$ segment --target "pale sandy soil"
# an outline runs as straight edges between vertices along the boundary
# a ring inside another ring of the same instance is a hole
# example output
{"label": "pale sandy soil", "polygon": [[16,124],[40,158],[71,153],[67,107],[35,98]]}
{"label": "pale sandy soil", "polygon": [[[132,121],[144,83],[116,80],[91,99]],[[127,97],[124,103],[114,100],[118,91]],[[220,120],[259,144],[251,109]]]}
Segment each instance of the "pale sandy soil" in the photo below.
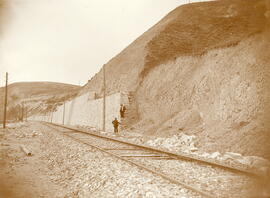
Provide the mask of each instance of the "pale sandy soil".
{"label": "pale sandy soil", "polygon": [[[0,197],[6,198],[7,197],[13,198],[38,197],[52,197],[59,188],[59,186],[51,182],[48,173],[49,172],[48,168],[42,159],[44,153],[43,152],[40,147],[41,142],[40,137],[35,136],[32,129],[27,124],[14,129],[9,128],[7,129],[0,129],[0,137],[1,141],[0,148],[1,152],[0,163],[0,179],[1,177]],[[27,156],[21,149],[20,145],[24,145],[30,149],[33,154],[32,156]]]}

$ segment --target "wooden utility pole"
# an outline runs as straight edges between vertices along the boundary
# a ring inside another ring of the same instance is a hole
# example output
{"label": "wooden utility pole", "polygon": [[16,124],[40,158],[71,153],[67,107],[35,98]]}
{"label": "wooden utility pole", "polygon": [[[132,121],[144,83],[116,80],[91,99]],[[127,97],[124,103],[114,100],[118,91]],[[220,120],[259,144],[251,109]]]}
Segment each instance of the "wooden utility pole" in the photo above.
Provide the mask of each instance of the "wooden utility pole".
{"label": "wooden utility pole", "polygon": [[106,129],[105,124],[106,126],[106,80],[105,69],[105,65],[103,65],[103,131],[107,130]]}
{"label": "wooden utility pole", "polygon": [[63,119],[62,123],[64,126],[65,120],[65,102],[64,100],[63,109]]}
{"label": "wooden utility pole", "polygon": [[23,122],[24,118],[24,102],[22,102],[22,117],[21,121]]}
{"label": "wooden utility pole", "polygon": [[5,93],[4,108],[4,117],[3,124],[3,128],[6,128],[6,120],[7,106],[7,101],[8,87],[7,88],[8,84],[8,74],[6,71],[6,78]]}
{"label": "wooden utility pole", "polygon": [[50,122],[52,123],[53,117],[53,110],[51,113],[51,118]]}
{"label": "wooden utility pole", "polygon": [[28,117],[27,112],[27,104],[25,107],[25,121],[27,121],[27,115]]}

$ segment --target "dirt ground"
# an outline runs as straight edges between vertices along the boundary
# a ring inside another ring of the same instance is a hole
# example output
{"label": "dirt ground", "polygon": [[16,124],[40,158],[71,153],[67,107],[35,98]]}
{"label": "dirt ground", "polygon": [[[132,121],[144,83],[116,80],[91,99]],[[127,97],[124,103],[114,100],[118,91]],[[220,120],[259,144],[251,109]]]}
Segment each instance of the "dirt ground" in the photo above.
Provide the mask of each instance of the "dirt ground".
{"label": "dirt ground", "polygon": [[[191,192],[167,181],[137,168],[87,146],[79,143],[58,133],[52,129],[39,123],[27,122],[26,123],[10,124],[7,129],[0,129],[0,147],[1,152],[0,161],[0,198],[62,198],[95,197],[99,198],[102,197],[111,198],[117,197],[121,198],[132,197],[154,197],[158,198],[169,197],[201,197],[197,195],[194,196]],[[32,155],[27,155],[21,148],[22,145],[30,151]]]}
{"label": "dirt ground", "polygon": [[[49,170],[46,164],[42,158],[43,153],[40,146],[40,138],[36,137],[36,133],[30,128],[26,125],[22,125],[16,128],[0,129],[0,134],[1,142],[0,146],[1,150],[0,169],[0,176],[1,180],[0,187],[0,198],[21,198],[30,197],[28,198],[37,197],[55,197],[53,196],[59,187],[51,182],[48,174]],[[27,146],[33,155],[28,156],[21,150],[21,145]]]}
{"label": "dirt ground", "polygon": [[[185,189],[160,178],[98,151],[85,145],[79,143],[56,132],[55,130],[40,123],[32,122],[24,122],[26,123],[9,124],[7,129],[0,129],[0,155],[0,198],[64,198],[113,197],[125,198],[130,197],[134,198],[151,197],[159,198],[168,197],[178,197],[182,198],[193,197],[200,197]],[[199,174],[195,171],[192,176],[196,179],[212,173],[206,169],[206,172]],[[22,146],[27,149],[32,155],[28,155],[23,151]],[[184,170],[193,169],[187,165]]]}

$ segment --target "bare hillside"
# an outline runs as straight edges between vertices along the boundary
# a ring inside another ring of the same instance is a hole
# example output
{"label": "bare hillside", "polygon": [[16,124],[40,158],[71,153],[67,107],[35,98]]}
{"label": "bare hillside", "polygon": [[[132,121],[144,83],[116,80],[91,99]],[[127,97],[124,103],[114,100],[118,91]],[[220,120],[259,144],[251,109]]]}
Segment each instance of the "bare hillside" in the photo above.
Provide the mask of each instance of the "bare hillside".
{"label": "bare hillside", "polygon": [[172,21],[147,44],[148,51],[145,62],[144,74],[153,67],[174,59],[179,56],[188,55],[201,55],[212,49],[228,47],[238,44],[242,40],[249,36],[262,31],[265,25],[265,18],[263,14],[265,8],[256,1],[252,0],[244,1],[227,0],[223,1],[219,1],[198,3],[191,5],[185,5],[180,7],[173,11],[170,15],[175,15]]}
{"label": "bare hillside", "polygon": [[[67,100],[75,96],[78,92],[81,87],[73,85],[68,84],[49,82],[21,82],[19,83],[13,83],[8,86],[8,119],[18,119],[21,115],[21,111],[23,103],[25,108],[28,112],[28,116],[29,115],[39,112],[47,112],[55,108],[55,106],[65,100]],[[1,106],[0,113],[0,118],[2,122],[4,101],[4,97],[5,91],[4,87],[0,87],[0,108]]]}
{"label": "bare hillside", "polygon": [[[231,151],[254,155],[258,155],[270,158],[269,132],[270,128],[269,123],[269,95],[270,85],[269,78],[270,58],[269,9],[269,1],[260,0],[224,0],[190,4],[178,7],[119,54],[105,65],[106,71],[106,83],[107,94],[120,91],[132,92],[134,96],[133,102],[138,112],[136,123],[130,127],[141,132],[155,135],[166,136],[182,132],[189,134],[196,134],[198,138],[197,145],[208,151]],[[102,87],[102,72],[93,77],[81,92],[93,91],[101,95]]]}
{"label": "bare hillside", "polygon": [[[135,90],[148,72],[152,68],[166,62],[175,60],[179,56],[186,56],[201,55],[212,49],[228,47],[233,45],[237,45],[240,41],[250,36],[263,31],[266,25],[266,19],[264,14],[267,8],[265,4],[264,0],[259,1],[253,0],[244,1],[242,0],[227,0],[223,1],[216,1],[196,3],[184,5],[177,8],[170,13],[154,26],[137,39],[125,49],[105,65],[107,77],[107,93],[123,90],[130,91]],[[93,77],[82,92],[91,90],[101,94],[102,86],[102,73],[99,73]]]}

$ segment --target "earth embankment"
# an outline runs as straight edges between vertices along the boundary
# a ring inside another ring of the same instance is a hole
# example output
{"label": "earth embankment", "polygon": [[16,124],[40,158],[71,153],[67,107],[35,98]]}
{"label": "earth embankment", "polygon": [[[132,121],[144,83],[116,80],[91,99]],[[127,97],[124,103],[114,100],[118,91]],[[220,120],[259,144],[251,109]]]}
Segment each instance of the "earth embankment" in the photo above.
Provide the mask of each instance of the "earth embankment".
{"label": "earth embankment", "polygon": [[[197,144],[206,150],[234,151],[246,154],[259,155],[270,159],[269,130],[269,92],[270,88],[269,75],[270,56],[269,43],[269,1],[260,1],[228,0],[197,3],[180,6],[174,10],[105,65],[106,75],[106,88],[107,94],[122,91],[133,92],[139,116],[133,128],[144,133],[159,135],[170,135],[175,133],[184,132],[190,134],[196,134],[199,138]],[[81,92],[93,91],[102,96],[103,75],[101,71],[91,79]]]}

